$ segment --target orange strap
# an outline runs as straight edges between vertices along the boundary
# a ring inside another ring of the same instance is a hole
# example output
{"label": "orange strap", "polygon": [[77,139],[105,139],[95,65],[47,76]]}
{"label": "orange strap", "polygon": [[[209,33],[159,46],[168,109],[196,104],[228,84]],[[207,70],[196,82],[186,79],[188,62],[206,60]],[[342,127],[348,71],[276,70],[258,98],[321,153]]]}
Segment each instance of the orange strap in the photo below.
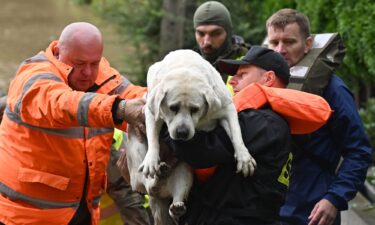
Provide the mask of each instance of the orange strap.
{"label": "orange strap", "polygon": [[216,170],[216,166],[207,168],[199,169],[194,169],[194,172],[196,176],[198,181],[202,183],[206,182],[214,173]]}
{"label": "orange strap", "polygon": [[257,109],[267,104],[269,104],[273,111],[279,114],[288,121],[290,129],[292,134],[305,134],[313,132],[318,129],[326,123],[333,111],[331,109],[328,103],[320,96],[300,91],[289,89],[268,87],[255,83],[248,86],[242,90],[233,97],[233,101],[236,107],[237,112],[251,108]]}

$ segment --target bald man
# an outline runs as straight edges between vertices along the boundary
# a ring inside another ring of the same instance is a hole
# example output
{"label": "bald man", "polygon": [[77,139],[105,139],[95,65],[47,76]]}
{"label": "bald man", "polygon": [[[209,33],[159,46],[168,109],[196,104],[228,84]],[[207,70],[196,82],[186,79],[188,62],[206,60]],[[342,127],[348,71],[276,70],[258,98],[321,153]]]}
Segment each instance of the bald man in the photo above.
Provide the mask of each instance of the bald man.
{"label": "bald man", "polygon": [[7,224],[98,224],[99,216],[99,201],[106,184],[106,169],[109,156],[109,150],[113,141],[113,127],[125,130],[128,123],[137,128],[140,134],[144,129],[144,116],[142,112],[144,102],[141,98],[147,89],[132,84],[115,70],[102,55],[103,51],[103,42],[101,32],[94,25],[83,22],[68,24],[62,32],[58,41],[53,41],[46,50],[24,61],[10,85],[4,114],[0,129],[0,210],[0,223]]}

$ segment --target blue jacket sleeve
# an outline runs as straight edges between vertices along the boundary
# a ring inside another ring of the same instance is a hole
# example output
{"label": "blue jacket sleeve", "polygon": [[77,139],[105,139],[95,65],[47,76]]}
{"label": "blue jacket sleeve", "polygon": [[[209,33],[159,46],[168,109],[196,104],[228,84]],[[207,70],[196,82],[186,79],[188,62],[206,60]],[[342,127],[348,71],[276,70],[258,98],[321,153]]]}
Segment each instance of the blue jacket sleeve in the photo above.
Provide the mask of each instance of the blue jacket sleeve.
{"label": "blue jacket sleeve", "polygon": [[368,167],[371,161],[371,148],[356,107],[352,94],[340,79],[334,76],[329,87],[324,94],[325,99],[327,100],[334,112],[329,122],[331,136],[335,144],[339,149],[343,160],[337,172],[335,180],[331,184],[324,198],[328,200],[335,205],[338,209],[342,210],[347,208],[347,202],[354,198],[357,192],[361,187],[365,179]]}

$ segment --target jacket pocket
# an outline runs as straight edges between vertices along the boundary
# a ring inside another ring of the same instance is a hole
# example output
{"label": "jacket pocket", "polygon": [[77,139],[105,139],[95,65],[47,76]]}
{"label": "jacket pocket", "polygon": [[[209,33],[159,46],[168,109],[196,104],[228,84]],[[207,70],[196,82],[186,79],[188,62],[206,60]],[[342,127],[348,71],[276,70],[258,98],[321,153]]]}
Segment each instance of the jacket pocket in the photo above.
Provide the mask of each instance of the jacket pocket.
{"label": "jacket pocket", "polygon": [[18,172],[18,177],[19,181],[23,182],[38,183],[44,184],[51,187],[55,188],[59,190],[65,191],[70,181],[70,178],[65,177],[58,175],[53,174],[46,172],[31,169],[27,168],[23,168],[21,167]]}

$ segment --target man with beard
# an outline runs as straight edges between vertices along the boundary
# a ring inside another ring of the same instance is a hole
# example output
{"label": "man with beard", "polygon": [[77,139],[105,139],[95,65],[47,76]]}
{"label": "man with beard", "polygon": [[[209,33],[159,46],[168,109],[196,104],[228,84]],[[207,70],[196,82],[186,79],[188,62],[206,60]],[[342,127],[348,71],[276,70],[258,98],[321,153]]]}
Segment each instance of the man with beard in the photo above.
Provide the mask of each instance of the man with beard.
{"label": "man with beard", "polygon": [[[245,43],[242,37],[236,35],[232,35],[232,25],[231,16],[227,8],[221,3],[214,1],[208,1],[199,6],[195,12],[193,20],[195,32],[195,38],[199,48],[198,52],[217,69],[218,60],[223,59],[237,59],[245,55],[250,47],[250,45]],[[221,73],[224,82],[228,82],[228,74]]]}

